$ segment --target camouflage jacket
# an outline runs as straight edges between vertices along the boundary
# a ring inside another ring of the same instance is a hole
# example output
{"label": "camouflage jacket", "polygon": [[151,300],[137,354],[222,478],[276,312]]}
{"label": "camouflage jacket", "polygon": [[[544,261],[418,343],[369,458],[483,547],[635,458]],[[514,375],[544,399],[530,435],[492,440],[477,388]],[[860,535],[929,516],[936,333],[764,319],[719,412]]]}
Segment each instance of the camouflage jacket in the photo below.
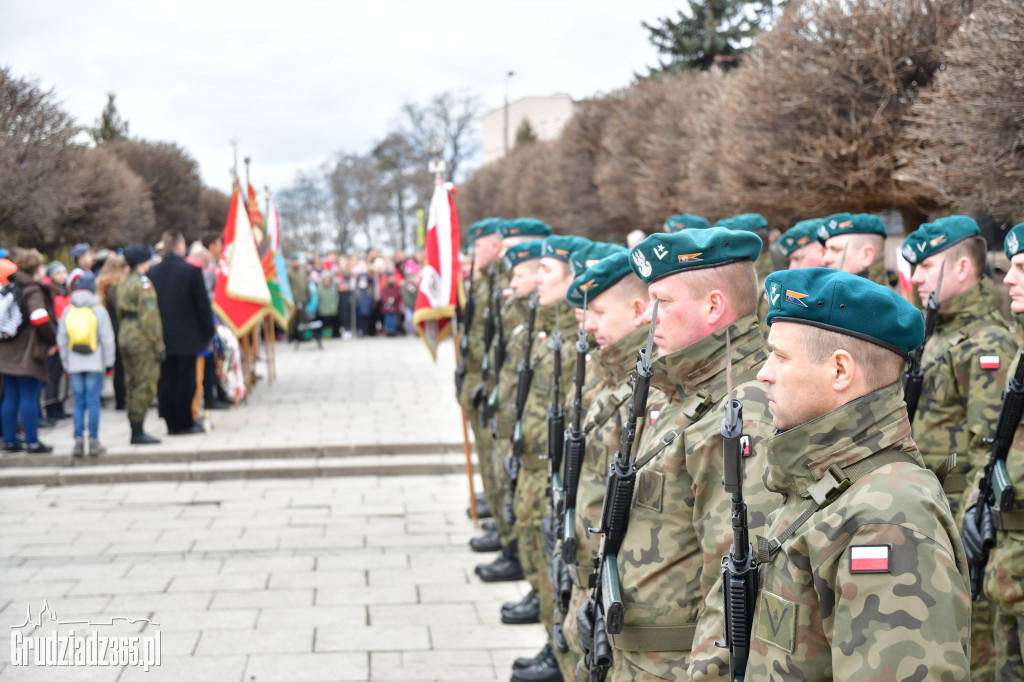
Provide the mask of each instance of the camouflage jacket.
{"label": "camouflage jacket", "polygon": [[117,314],[119,327],[118,344],[123,351],[135,353],[150,353],[154,355],[165,350],[161,318],[158,307],[156,291],[148,277],[132,270],[118,287],[117,304]]}
{"label": "camouflage jacket", "polygon": [[954,452],[958,455],[959,466],[946,478],[945,489],[957,499],[965,487],[965,475],[973,468],[985,466],[989,449],[984,440],[993,434],[1007,376],[1006,371],[1017,345],[996,306],[990,286],[982,283],[945,303],[939,310],[934,332],[925,347],[922,359],[924,379],[912,432],[926,465],[934,471]]}
{"label": "camouflage jacket", "polygon": [[[547,469],[548,461],[541,458],[547,456],[547,412],[552,400],[553,372],[553,355],[551,347],[556,320],[555,306],[538,308],[536,324],[537,335],[532,348],[534,372],[523,415],[524,452],[523,467],[527,469]],[[556,399],[564,405],[572,389],[575,354],[574,333],[578,325],[571,307],[563,301],[558,303],[558,321],[562,339],[560,385],[560,394]]]}
{"label": "camouflage jacket", "polygon": [[[529,311],[528,299],[518,299],[513,297],[505,301],[502,314],[505,327],[505,360],[497,379],[497,384],[494,397],[495,405],[495,428],[498,438],[509,439],[513,433],[516,414],[515,405],[519,374],[519,366],[524,354]],[[534,345],[538,345],[535,336]]]}
{"label": "camouflage jacket", "polygon": [[[996,544],[992,550],[986,568],[984,587],[985,593],[1008,615],[1024,616],[1024,530],[1005,531],[1001,530],[997,532]],[[1006,462],[1007,472],[1017,492],[1018,501],[1024,496],[1024,419],[1017,427]],[[1019,351],[1009,371],[1009,376],[1013,376],[1020,359]],[[1015,513],[1020,516],[1023,512],[1019,509]]]}
{"label": "camouflage jacket", "polygon": [[890,274],[885,265],[884,259],[875,262],[865,270],[857,273],[860,276],[883,286],[893,289],[894,283]]}
{"label": "camouflage jacket", "polygon": [[[647,341],[648,327],[644,325],[613,344],[592,354],[591,374],[594,378],[593,391],[590,395],[582,425],[586,444],[575,503],[575,528],[577,543],[576,559],[578,586],[585,586],[594,565],[593,561],[600,544],[600,535],[587,529],[599,527],[610,461],[618,448],[623,424],[628,420],[629,401],[632,393],[629,377],[635,370],[638,349]],[[638,419],[637,440],[641,439],[645,425],[650,423],[651,414],[656,416],[664,401],[664,397],[658,389],[652,388],[648,394],[647,414]]]}
{"label": "camouflage jacket", "polygon": [[[632,665],[668,680],[688,679],[688,640],[695,627],[709,637],[721,638],[721,593],[711,591],[721,572],[721,559],[731,545],[730,497],[722,487],[722,441],[720,433],[727,393],[727,367],[731,362],[735,396],[744,403],[744,433],[750,438],[752,455],[746,462],[746,493],[752,533],[765,526],[767,514],[778,505],[778,496],[765,490],[760,477],[764,464],[761,442],[772,433],[766,391],[754,377],[766,358],[764,342],[753,314],[679,351],[656,359],[652,387],[662,390],[667,400],[654,423],[646,430],[635,452],[638,461],[660,450],[638,473],[629,523],[618,561],[625,615],[623,633],[612,638],[616,653]],[[680,646],[652,646],[641,633],[659,629]],[[710,643],[699,648],[705,655],[718,660],[725,656]],[[727,330],[731,336],[731,359],[725,356]],[[703,629],[697,622],[707,609],[709,622]],[[693,639],[695,649],[700,644],[699,633]]]}
{"label": "camouflage jacket", "polygon": [[785,494],[785,502],[772,516],[769,537],[776,537],[806,510],[814,507],[810,489],[824,478],[846,475],[840,471],[885,451],[902,453],[904,461],[888,462],[856,478],[848,488],[798,526],[771,561],[762,564],[747,673],[748,679],[827,680],[969,680],[970,601],[962,543],[935,475],[924,467],[912,438],[899,382],[860,398],[806,424],[776,435],[768,443],[767,487]]}
{"label": "camouflage jacket", "polygon": [[[489,278],[485,271],[479,279],[473,281],[472,285],[473,315],[467,339],[467,347],[465,360],[467,372],[459,402],[465,407],[469,407],[470,396],[475,387],[482,381],[482,367],[485,353],[489,349],[485,348],[485,314],[490,301],[490,295]],[[503,270],[500,262],[494,262],[495,271],[494,286],[495,290],[499,290],[502,285]]]}

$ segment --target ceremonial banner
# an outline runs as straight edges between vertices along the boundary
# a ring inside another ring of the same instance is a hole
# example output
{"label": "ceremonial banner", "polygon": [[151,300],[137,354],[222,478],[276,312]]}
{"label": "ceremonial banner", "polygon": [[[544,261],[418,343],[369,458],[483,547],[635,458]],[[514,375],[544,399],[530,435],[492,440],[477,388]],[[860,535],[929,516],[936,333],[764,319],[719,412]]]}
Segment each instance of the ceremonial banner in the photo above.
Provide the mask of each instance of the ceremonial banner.
{"label": "ceremonial banner", "polygon": [[437,345],[451,334],[451,322],[455,314],[458,297],[460,271],[458,260],[460,245],[459,228],[453,193],[443,179],[437,178],[435,182],[435,190],[430,204],[424,248],[426,261],[421,273],[421,280],[413,317],[413,321],[418,333],[425,342],[435,362]]}
{"label": "ceremonial banner", "polygon": [[294,300],[287,276],[286,264],[280,250],[280,221],[276,208],[268,191],[267,202],[265,253],[261,254],[261,258],[271,298],[271,303],[268,309],[282,327],[287,329],[291,317],[294,312]]}
{"label": "ceremonial banner", "polygon": [[223,249],[218,268],[213,304],[214,313],[238,336],[246,334],[261,320],[264,307],[272,301],[260,261],[255,240],[242,194],[237,184],[233,190],[231,202],[223,236]]}

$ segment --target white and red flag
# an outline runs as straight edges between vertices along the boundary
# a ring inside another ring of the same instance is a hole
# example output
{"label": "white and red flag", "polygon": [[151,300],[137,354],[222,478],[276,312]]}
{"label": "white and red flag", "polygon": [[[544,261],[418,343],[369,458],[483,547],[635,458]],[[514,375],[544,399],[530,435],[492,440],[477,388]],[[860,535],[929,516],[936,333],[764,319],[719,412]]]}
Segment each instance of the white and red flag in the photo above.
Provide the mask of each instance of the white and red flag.
{"label": "white and red flag", "polygon": [[220,319],[225,324],[239,337],[247,333],[262,319],[264,307],[272,302],[253,234],[248,212],[237,183],[233,190],[229,212],[223,236],[223,251],[218,267],[214,298],[212,303],[213,309]]}
{"label": "white and red flag", "polygon": [[435,182],[435,190],[430,204],[425,241],[425,264],[421,271],[421,280],[414,310],[413,322],[436,362],[437,345],[452,333],[451,325],[458,301],[460,270],[458,259],[460,247],[459,225],[453,196],[454,188],[439,177]]}

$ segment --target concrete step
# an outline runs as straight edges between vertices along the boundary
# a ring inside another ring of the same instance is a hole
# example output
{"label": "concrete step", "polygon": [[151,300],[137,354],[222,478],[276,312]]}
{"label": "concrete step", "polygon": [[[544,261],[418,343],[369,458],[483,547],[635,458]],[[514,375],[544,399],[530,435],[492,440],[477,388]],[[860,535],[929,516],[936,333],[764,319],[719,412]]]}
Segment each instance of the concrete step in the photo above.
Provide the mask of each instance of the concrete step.
{"label": "concrete step", "polygon": [[204,481],[226,479],[355,476],[425,475],[457,473],[465,469],[464,453],[447,452],[443,453],[356,454],[344,456],[274,456],[263,453],[246,458],[195,459],[189,460],[153,462],[121,462],[112,457],[74,459],[72,465],[34,466],[4,466],[0,471],[0,486],[41,485],[64,485],[152,481]]}

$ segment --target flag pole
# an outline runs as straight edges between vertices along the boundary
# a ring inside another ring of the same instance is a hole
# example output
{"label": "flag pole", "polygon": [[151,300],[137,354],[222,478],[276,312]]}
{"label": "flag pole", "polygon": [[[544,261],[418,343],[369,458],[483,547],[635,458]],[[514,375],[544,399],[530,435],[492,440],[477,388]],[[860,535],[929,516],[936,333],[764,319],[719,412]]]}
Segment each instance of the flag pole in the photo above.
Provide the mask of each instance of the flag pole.
{"label": "flag pole", "polygon": [[[474,487],[472,458],[468,432],[467,419],[465,409],[460,402],[460,409],[463,435],[467,477],[468,477],[470,500],[470,514],[473,521],[479,520]],[[459,336],[457,320],[457,315],[453,315],[450,322],[452,331],[453,347],[456,367],[460,364],[459,350]]]}

